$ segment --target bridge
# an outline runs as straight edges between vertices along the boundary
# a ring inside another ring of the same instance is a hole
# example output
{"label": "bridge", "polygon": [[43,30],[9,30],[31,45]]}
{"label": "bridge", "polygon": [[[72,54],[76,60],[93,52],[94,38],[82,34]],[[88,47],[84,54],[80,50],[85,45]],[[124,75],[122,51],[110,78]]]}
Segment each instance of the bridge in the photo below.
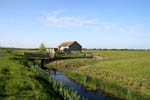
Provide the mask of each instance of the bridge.
{"label": "bridge", "polygon": [[25,51],[24,56],[30,59],[37,60],[41,60],[41,67],[44,68],[44,61],[47,59],[54,58],[55,56],[55,54],[45,53],[34,53],[26,52]]}

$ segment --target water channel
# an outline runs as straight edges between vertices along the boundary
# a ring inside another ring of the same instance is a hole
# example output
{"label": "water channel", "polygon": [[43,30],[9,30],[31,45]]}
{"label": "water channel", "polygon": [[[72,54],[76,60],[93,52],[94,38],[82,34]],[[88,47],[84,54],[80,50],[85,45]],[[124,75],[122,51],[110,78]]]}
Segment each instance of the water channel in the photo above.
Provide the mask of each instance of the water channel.
{"label": "water channel", "polygon": [[50,76],[57,80],[61,81],[63,83],[68,87],[73,89],[76,90],[79,95],[88,99],[89,100],[121,100],[119,99],[113,98],[107,95],[105,94],[107,93],[103,93],[99,91],[88,90],[80,84],[75,81],[74,81],[69,78],[62,72],[55,70],[47,70],[50,74]]}

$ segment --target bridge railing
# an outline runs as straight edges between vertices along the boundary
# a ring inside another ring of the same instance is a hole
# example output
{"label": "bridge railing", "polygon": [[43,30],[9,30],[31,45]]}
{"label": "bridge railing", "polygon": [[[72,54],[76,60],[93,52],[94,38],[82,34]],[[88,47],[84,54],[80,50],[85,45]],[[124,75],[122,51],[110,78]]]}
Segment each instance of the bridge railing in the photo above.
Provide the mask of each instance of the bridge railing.
{"label": "bridge railing", "polygon": [[29,58],[34,59],[47,59],[51,57],[50,53],[33,53],[25,52],[24,55]]}

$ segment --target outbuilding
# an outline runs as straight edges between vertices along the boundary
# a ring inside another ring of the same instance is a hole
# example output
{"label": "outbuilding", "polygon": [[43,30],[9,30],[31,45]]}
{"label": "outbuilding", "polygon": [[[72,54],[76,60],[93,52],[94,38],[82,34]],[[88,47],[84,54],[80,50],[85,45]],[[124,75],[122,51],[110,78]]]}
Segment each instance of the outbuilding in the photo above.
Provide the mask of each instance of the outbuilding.
{"label": "outbuilding", "polygon": [[82,46],[76,41],[67,41],[69,42],[65,42],[61,43],[58,47],[58,50],[66,53],[80,53],[82,50]]}
{"label": "outbuilding", "polygon": [[58,49],[56,48],[46,48],[46,50],[48,53],[55,54]]}

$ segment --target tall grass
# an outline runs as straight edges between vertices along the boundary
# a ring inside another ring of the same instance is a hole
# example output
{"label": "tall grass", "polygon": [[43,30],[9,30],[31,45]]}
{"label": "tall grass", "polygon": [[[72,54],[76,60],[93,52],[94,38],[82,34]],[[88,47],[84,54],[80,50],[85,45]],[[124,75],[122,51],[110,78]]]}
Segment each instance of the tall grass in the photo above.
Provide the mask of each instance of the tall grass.
{"label": "tall grass", "polygon": [[[0,48],[0,54],[3,54],[4,56],[5,57],[0,58],[0,100],[39,100],[43,99],[44,100],[55,100],[53,99],[61,100],[60,96],[56,95],[58,94],[54,92],[52,87],[46,83],[44,82],[42,82],[36,78],[37,75],[31,71],[30,72],[30,67],[25,66],[32,64],[31,61],[25,60],[27,59],[23,59],[23,52],[27,50],[10,50],[12,49],[2,50]],[[25,63],[26,61],[26,65],[22,63],[24,62]],[[30,52],[34,52],[32,49]],[[28,63],[28,62],[31,63],[29,64]],[[23,62],[21,63],[19,62]]]}
{"label": "tall grass", "polygon": [[[133,50],[135,51],[130,50],[126,51],[117,50],[87,50],[87,52],[91,52],[94,53],[94,56],[101,56],[105,58],[101,60],[95,59],[75,59],[73,60],[69,59],[63,62],[65,63],[56,64],[61,67],[56,67],[60,70],[64,71],[66,74],[69,73],[70,77],[87,86],[93,89],[99,89],[111,94],[117,97],[123,98],[129,100],[149,100],[150,96],[150,78],[149,80],[150,74],[150,51],[138,50],[139,51]],[[50,65],[49,67],[53,66],[54,67],[55,65]]]}
{"label": "tall grass", "polygon": [[2,54],[5,56],[1,58],[0,59],[0,100],[81,100],[83,99],[79,96],[78,96],[76,92],[64,86],[64,85],[57,81],[51,78],[50,79],[50,75],[44,71],[38,68],[35,68],[34,69],[32,60],[27,60],[29,59],[24,58],[23,54],[28,51],[29,52],[36,52],[36,50],[25,50],[7,49],[1,50],[0,48],[0,54]]}
{"label": "tall grass", "polygon": [[52,86],[55,92],[62,96],[63,99],[68,100],[83,100],[85,99],[81,97],[77,94],[78,93],[70,88],[68,88],[63,84],[59,82],[61,81],[58,81],[50,77],[49,73],[48,73],[40,68],[38,67],[36,67],[32,66],[32,71],[36,73],[37,75],[38,73],[38,76],[43,78],[49,82]]}
{"label": "tall grass", "polygon": [[63,69],[64,72],[71,78],[75,80],[81,84],[87,87],[88,87],[89,90],[98,90],[96,91],[104,92],[111,95],[113,97],[115,97],[128,100],[149,100],[150,96],[150,94],[148,93],[143,93],[140,91],[134,88],[129,88],[121,86],[119,84],[118,85],[116,81],[112,80],[101,80],[85,74],[80,74],[67,72]]}

